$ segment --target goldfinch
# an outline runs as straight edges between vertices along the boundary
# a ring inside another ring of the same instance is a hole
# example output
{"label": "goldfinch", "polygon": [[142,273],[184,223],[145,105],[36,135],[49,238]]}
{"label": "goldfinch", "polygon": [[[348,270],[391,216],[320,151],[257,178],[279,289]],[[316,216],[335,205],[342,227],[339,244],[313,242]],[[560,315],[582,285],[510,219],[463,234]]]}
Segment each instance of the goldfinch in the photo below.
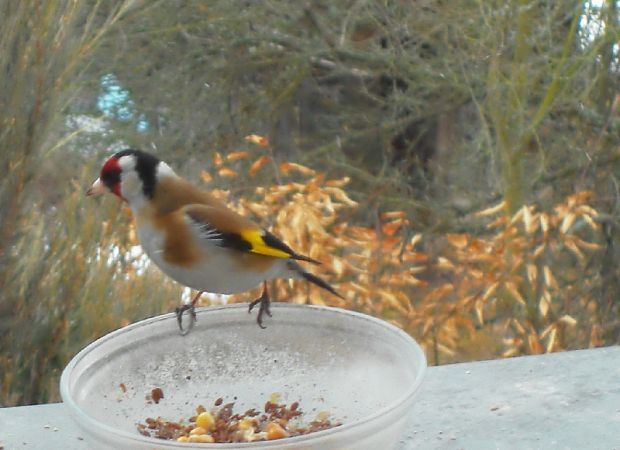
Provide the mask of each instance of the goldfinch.
{"label": "goldfinch", "polygon": [[[269,308],[270,301],[266,281],[278,278],[302,278],[342,298],[328,283],[303,269],[297,261],[321,264],[314,259],[297,253],[271,233],[250,220],[238,214],[210,195],[176,174],[169,165],[149,153],[132,149],[126,149],[115,154],[106,160],[97,179],[87,191],[87,196],[96,196],[110,192],[129,204],[135,218],[138,238],[146,254],[163,272],[179,283],[198,291],[192,302],[176,309],[177,318],[182,334],[189,332],[196,320],[195,303],[203,292],[230,294],[246,291],[262,283],[263,287],[262,295],[249,304],[249,313],[258,304],[257,324],[263,329],[263,314],[271,315]],[[189,310],[189,326],[183,327],[183,313]]]}

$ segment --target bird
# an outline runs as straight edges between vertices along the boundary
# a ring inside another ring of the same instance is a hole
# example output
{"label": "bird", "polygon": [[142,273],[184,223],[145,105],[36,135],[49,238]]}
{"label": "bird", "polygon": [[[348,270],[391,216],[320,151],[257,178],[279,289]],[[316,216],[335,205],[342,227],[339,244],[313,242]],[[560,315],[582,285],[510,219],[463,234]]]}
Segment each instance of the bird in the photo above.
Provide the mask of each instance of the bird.
{"label": "bird", "polygon": [[[129,148],[119,151],[106,159],[97,178],[85,194],[93,198],[110,192],[128,204],[135,221],[138,240],[151,261],[173,280],[198,292],[190,302],[176,308],[176,317],[181,334],[188,334],[196,321],[195,304],[203,292],[229,294],[244,292],[262,284],[262,295],[249,303],[248,313],[258,304],[257,324],[264,329],[263,315],[272,316],[267,281],[279,278],[304,279],[338,297],[343,298],[332,286],[319,277],[305,270],[300,263],[322,264],[316,260],[298,253],[265,228],[232,210],[212,195],[175,173],[169,165],[151,153]],[[183,314],[188,311],[189,325],[183,327]]]}

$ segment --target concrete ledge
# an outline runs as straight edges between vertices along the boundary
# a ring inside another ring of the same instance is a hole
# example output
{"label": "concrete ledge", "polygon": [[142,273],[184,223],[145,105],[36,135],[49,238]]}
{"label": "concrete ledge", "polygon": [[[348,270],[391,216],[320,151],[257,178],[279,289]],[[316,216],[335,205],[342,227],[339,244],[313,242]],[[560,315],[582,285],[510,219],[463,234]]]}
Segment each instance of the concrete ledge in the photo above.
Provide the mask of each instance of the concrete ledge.
{"label": "concrete ledge", "polygon": [[400,444],[402,449],[620,449],[620,346],[499,360],[441,366],[429,368],[420,396],[412,411],[409,432]]}

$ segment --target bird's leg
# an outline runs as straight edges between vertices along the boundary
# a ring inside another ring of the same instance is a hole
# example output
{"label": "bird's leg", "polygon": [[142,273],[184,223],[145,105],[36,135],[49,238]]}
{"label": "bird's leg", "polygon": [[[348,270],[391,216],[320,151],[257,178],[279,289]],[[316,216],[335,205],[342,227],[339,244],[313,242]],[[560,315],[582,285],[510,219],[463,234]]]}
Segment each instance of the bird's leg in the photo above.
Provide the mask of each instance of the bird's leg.
{"label": "bird's leg", "polygon": [[259,309],[257,317],[257,322],[260,328],[266,328],[262,323],[263,312],[265,313],[270,317],[272,316],[270,310],[270,300],[269,295],[267,289],[267,284],[264,280],[263,287],[263,291],[260,297],[250,303],[249,306],[248,312],[251,312],[254,307],[259,303]]}
{"label": "bird's leg", "polygon": [[[193,327],[196,321],[195,305],[197,301],[200,297],[204,291],[199,291],[194,297],[191,302],[176,308],[175,312],[177,317],[178,325],[183,336],[189,333]],[[187,328],[183,328],[183,313],[189,310],[189,323]]]}

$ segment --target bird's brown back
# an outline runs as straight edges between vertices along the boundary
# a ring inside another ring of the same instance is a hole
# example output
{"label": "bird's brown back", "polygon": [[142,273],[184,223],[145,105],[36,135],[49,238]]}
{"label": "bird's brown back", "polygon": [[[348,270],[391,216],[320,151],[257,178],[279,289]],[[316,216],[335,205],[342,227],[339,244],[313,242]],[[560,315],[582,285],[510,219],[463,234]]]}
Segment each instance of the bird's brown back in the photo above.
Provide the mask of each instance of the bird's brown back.
{"label": "bird's brown back", "polygon": [[175,178],[169,177],[162,177],[158,182],[153,201],[153,205],[158,215],[165,215],[189,204],[202,204],[218,208],[227,209],[225,205],[210,194],[200,189],[191,183],[179,177]]}

